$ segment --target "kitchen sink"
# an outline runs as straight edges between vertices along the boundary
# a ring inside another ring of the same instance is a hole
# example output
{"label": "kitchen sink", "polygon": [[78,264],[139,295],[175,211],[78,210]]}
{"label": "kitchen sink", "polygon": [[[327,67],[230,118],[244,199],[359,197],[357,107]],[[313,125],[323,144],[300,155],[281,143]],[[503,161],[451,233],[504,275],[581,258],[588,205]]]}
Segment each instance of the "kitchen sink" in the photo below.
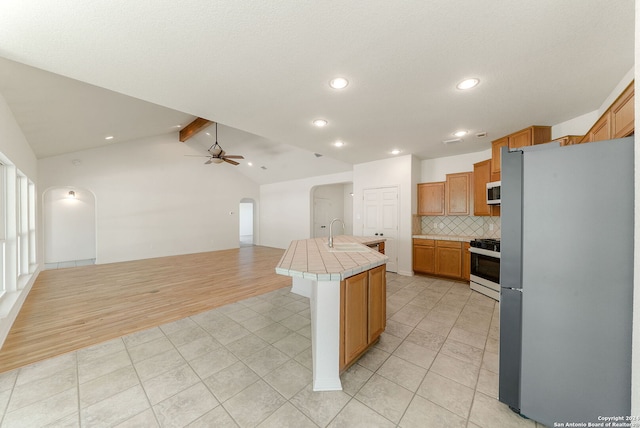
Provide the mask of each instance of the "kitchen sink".
{"label": "kitchen sink", "polygon": [[368,252],[369,248],[361,244],[355,243],[334,243],[333,248],[329,247],[327,243],[324,243],[329,252]]}

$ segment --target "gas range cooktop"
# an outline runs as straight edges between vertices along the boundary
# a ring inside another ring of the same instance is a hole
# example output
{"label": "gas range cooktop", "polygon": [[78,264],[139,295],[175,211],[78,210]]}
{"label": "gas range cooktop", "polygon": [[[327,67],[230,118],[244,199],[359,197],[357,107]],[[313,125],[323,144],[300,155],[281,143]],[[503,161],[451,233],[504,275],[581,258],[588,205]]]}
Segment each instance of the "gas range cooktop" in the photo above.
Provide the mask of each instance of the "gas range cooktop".
{"label": "gas range cooktop", "polygon": [[492,251],[500,252],[500,239],[491,239],[488,238],[484,239],[475,239],[469,242],[471,247],[484,249]]}

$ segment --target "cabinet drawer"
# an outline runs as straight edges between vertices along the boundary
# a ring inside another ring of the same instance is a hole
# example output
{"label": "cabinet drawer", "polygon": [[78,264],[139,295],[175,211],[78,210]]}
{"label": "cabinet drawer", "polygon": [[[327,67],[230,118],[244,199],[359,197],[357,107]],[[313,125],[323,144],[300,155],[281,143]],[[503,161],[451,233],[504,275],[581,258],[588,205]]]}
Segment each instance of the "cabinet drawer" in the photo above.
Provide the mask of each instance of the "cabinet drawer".
{"label": "cabinet drawer", "polygon": [[436,246],[435,245],[435,240],[430,239],[414,238],[413,240],[413,244],[416,245],[432,247]]}
{"label": "cabinet drawer", "polygon": [[441,240],[437,241],[438,248],[450,248],[461,249],[462,247],[462,242],[458,241],[451,241]]}

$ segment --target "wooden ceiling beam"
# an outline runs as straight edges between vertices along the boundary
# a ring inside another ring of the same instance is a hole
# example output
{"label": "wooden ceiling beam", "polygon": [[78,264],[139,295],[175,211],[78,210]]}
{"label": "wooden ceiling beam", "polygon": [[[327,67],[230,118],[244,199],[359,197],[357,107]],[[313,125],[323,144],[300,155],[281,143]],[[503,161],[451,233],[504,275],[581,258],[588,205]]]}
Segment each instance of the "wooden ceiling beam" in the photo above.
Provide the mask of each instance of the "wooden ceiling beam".
{"label": "wooden ceiling beam", "polygon": [[207,119],[202,118],[198,117],[192,122],[188,125],[183,128],[179,133],[179,141],[184,142],[196,134],[210,125],[214,123],[214,122]]}

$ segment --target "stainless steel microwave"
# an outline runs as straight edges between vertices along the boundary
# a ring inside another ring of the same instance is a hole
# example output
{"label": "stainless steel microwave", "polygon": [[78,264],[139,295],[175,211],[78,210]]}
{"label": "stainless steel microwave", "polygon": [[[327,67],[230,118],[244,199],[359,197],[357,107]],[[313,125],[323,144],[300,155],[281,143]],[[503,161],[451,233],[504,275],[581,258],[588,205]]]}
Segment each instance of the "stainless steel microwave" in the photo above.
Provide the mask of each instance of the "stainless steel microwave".
{"label": "stainless steel microwave", "polygon": [[494,182],[490,182],[486,184],[487,204],[492,205],[497,205],[501,203],[501,181]]}

